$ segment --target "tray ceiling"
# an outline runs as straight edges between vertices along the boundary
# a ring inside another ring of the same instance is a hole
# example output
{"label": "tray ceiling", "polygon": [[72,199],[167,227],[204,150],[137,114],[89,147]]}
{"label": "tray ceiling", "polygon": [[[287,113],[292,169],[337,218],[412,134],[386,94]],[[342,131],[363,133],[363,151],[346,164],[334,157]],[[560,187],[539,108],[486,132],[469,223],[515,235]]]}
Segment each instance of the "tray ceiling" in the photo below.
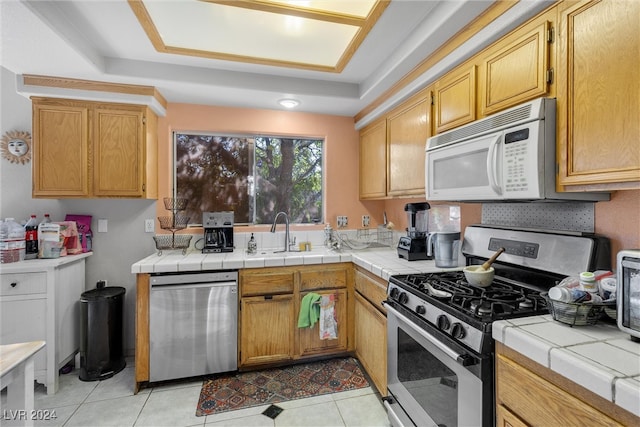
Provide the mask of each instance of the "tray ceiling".
{"label": "tray ceiling", "polygon": [[[253,108],[282,109],[276,102],[283,98],[293,98],[301,102],[296,111],[353,116],[391,88],[404,76],[493,4],[493,0],[318,0],[288,2],[281,0],[90,0],[0,0],[0,65],[17,75],[28,74],[150,86],[156,87],[169,103],[189,103]],[[413,85],[389,99],[387,105],[397,103],[418,85],[422,85],[554,2],[542,1],[520,1],[480,31],[476,36]]]}
{"label": "tray ceiling", "polygon": [[377,20],[389,3],[375,0],[343,1],[301,0],[285,1],[210,0],[179,2],[129,0],[129,4],[157,52],[171,53],[225,60],[334,72],[342,71]]}

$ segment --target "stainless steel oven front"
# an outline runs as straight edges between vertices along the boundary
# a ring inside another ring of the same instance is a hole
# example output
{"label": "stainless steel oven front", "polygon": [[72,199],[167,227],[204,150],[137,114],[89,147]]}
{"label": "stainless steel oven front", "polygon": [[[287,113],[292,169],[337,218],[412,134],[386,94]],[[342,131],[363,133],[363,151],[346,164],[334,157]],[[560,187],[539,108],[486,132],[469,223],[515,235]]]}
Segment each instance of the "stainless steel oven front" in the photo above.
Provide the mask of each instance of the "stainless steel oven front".
{"label": "stainless steel oven front", "polygon": [[402,306],[386,300],[388,333],[388,387],[389,395],[384,401],[391,424],[395,427],[402,426],[492,426],[494,422],[493,385],[493,354],[480,355],[456,343],[444,334]]}

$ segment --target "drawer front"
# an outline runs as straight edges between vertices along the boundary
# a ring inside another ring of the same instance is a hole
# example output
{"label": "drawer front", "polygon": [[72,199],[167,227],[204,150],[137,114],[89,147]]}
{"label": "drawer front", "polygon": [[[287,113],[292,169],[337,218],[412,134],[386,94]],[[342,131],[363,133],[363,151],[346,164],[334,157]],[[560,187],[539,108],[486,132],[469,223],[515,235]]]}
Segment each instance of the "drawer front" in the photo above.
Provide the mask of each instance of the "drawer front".
{"label": "drawer front", "polygon": [[293,293],[294,287],[294,273],[289,271],[280,273],[276,272],[270,272],[262,274],[257,274],[245,275],[241,274],[240,279],[241,296],[256,295],[286,294]]}
{"label": "drawer front", "polygon": [[371,278],[361,272],[356,270],[355,275],[355,290],[361,294],[365,298],[377,309],[386,313],[386,311],[380,303],[385,300],[387,295],[387,283],[382,284],[378,281]]}
{"label": "drawer front", "polygon": [[46,293],[46,273],[23,273],[19,274],[4,274],[0,276],[0,296],[6,296],[32,294]]}
{"label": "drawer front", "polygon": [[328,289],[343,288],[347,286],[347,268],[331,269],[326,268],[322,270],[316,270],[302,271],[300,274],[300,292],[315,289]]}

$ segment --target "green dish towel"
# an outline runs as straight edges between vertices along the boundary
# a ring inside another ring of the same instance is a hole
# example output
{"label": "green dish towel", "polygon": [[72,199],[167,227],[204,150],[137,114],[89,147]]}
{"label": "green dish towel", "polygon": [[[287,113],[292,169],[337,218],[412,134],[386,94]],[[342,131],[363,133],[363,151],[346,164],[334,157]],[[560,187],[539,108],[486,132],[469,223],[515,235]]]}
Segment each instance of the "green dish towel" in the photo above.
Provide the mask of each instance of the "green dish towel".
{"label": "green dish towel", "polygon": [[309,293],[304,296],[301,302],[299,317],[298,322],[298,327],[301,328],[313,327],[320,317],[320,305],[316,303],[321,299],[321,295],[314,293]]}

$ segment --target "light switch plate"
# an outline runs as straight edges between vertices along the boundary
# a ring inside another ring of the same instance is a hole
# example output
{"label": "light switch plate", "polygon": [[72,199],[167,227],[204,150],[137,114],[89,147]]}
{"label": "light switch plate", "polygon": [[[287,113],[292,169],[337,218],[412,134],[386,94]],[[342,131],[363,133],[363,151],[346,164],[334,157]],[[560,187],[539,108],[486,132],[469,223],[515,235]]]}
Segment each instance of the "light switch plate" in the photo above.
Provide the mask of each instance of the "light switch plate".
{"label": "light switch plate", "polygon": [[108,220],[106,219],[98,219],[98,232],[102,233],[106,233],[108,229]]}

